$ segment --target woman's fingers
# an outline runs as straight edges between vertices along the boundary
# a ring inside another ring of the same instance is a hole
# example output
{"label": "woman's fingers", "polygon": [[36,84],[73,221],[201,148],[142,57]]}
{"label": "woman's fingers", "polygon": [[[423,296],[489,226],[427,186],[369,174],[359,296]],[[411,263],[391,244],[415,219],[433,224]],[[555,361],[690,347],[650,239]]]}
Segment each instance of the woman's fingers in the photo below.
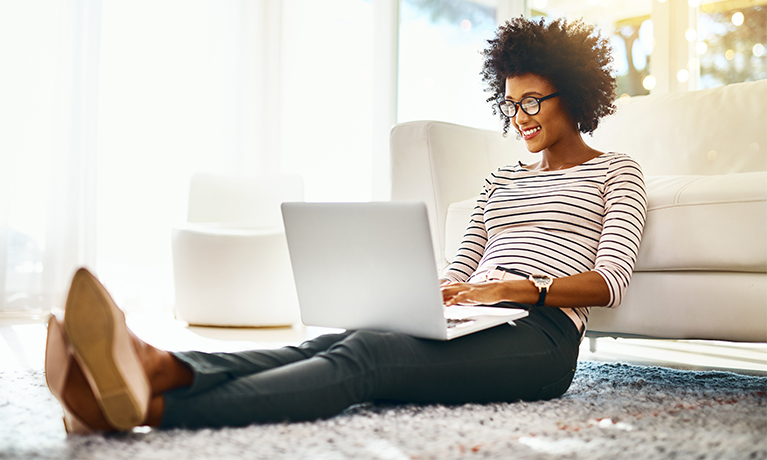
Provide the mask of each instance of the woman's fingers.
{"label": "woman's fingers", "polygon": [[472,284],[464,283],[447,285],[442,287],[443,301],[446,306],[461,304],[492,304],[503,300],[499,291],[499,284],[491,282],[490,283]]}
{"label": "woman's fingers", "polygon": [[450,305],[454,304],[453,300],[455,296],[459,294],[466,289],[466,285],[463,283],[454,283],[456,284],[443,285],[441,288],[443,299],[444,305]]}
{"label": "woman's fingers", "polygon": [[448,306],[463,303],[473,303],[472,294],[479,285],[464,283],[457,283],[444,286],[442,287],[443,300],[444,304]]}

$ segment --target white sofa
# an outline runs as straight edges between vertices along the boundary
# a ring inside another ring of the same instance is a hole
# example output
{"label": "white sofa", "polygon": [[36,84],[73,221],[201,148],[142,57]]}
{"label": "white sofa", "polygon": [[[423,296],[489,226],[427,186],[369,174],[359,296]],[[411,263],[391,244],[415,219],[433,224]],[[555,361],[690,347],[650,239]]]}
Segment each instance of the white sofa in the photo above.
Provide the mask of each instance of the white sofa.
{"label": "white sofa", "polygon": [[[639,161],[644,171],[649,203],[648,217],[634,275],[623,302],[617,309],[592,308],[588,336],[638,336],[664,338],[767,342],[767,107],[767,81],[758,81],[699,91],[619,100],[617,113],[603,120],[593,137],[585,137],[586,142],[598,150],[625,152]],[[506,139],[498,132],[433,121],[418,121],[394,125],[390,138],[392,169],[392,200],[423,200],[428,206],[438,267],[445,268],[458,247],[484,178],[499,165],[521,161],[528,164],[537,160],[512,133]]]}

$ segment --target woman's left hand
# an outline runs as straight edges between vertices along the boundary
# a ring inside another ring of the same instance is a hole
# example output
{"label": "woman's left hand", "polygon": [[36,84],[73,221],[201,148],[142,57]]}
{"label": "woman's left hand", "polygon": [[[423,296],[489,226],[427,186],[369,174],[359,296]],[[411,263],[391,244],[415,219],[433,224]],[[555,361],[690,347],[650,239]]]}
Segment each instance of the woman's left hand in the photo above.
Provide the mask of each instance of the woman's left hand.
{"label": "woman's left hand", "polygon": [[444,306],[449,306],[459,304],[481,304],[485,305],[494,304],[506,300],[508,289],[507,283],[500,281],[491,281],[480,283],[454,283],[441,286]]}

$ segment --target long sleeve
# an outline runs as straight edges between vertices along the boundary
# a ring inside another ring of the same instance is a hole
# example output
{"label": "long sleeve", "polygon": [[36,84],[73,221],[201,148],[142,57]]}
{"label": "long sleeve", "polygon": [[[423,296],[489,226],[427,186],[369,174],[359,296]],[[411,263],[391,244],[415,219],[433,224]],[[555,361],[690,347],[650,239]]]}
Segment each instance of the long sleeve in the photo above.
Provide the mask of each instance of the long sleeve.
{"label": "long sleeve", "polygon": [[463,238],[455,257],[444,273],[442,277],[454,282],[463,282],[467,281],[477,268],[484,253],[488,238],[487,230],[485,226],[484,217],[484,213],[488,198],[492,192],[494,175],[492,173],[485,181]]}
{"label": "long sleeve", "polygon": [[597,253],[594,270],[604,278],[610,290],[610,301],[607,307],[613,308],[620,304],[630,281],[633,269],[636,262],[647,212],[647,197],[641,168],[633,159],[624,155],[613,160],[608,169],[604,186],[605,211],[603,219],[603,228],[597,249]]}

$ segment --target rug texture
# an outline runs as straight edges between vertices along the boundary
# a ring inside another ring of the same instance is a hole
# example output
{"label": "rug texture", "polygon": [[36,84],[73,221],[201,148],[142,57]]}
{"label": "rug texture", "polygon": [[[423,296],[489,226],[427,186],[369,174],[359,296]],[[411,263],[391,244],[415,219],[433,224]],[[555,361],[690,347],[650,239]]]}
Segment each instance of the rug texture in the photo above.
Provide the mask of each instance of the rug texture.
{"label": "rug texture", "polygon": [[589,459],[767,459],[767,378],[720,372],[697,372],[609,363],[581,362],[572,386],[563,397],[550,401],[451,406],[387,405],[368,404],[355,406],[334,418],[308,423],[286,423],[222,429],[186,430],[147,430],[118,435],[66,436],[61,421],[61,409],[47,390],[42,371],[0,372],[0,458],[83,459],[299,459],[325,460],[362,459],[531,459],[554,458]]}

